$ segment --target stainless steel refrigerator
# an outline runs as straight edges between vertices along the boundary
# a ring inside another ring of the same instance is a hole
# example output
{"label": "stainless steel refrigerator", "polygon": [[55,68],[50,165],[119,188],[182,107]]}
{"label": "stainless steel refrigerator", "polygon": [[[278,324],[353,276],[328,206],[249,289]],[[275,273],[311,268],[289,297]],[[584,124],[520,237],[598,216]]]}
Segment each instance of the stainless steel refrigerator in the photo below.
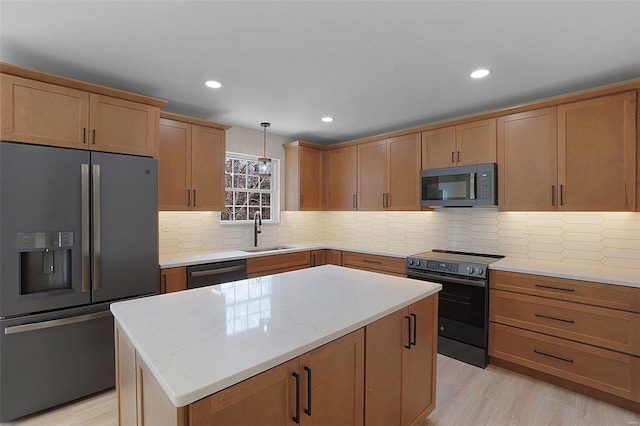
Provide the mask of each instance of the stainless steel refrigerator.
{"label": "stainless steel refrigerator", "polygon": [[6,421],[70,401],[115,386],[113,319],[108,311],[112,301],[157,293],[158,271],[157,160],[151,158],[42,146],[0,142],[0,421]]}

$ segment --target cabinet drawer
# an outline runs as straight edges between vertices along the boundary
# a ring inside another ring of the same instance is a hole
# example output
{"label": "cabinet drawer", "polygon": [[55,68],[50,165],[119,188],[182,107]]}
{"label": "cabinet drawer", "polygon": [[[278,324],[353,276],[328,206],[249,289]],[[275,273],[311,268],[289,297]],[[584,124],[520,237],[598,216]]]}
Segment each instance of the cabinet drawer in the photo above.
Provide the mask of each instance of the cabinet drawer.
{"label": "cabinet drawer", "polygon": [[625,398],[636,401],[640,401],[640,382],[637,378],[640,374],[640,358],[587,345],[495,323],[490,323],[489,336],[489,355],[495,357],[569,380]]}
{"label": "cabinet drawer", "polygon": [[587,304],[635,312],[640,312],[640,288],[606,284],[536,275],[499,271],[491,271],[490,280],[490,285],[492,289],[509,291]]}
{"label": "cabinet drawer", "polygon": [[621,311],[526,295],[495,290],[491,290],[490,299],[490,320],[496,322],[556,336],[598,346],[609,349],[636,355],[640,355],[640,335],[637,331],[640,327],[640,314]]}
{"label": "cabinet drawer", "polygon": [[299,252],[266,256],[251,258],[247,259],[247,273],[249,277],[253,277],[263,275],[267,275],[267,273],[276,273],[305,268],[310,266],[310,251],[302,251],[304,252]]}
{"label": "cabinet drawer", "polygon": [[405,259],[392,257],[360,253],[344,251],[342,257],[343,266],[366,270],[391,274],[405,277],[406,275]]}

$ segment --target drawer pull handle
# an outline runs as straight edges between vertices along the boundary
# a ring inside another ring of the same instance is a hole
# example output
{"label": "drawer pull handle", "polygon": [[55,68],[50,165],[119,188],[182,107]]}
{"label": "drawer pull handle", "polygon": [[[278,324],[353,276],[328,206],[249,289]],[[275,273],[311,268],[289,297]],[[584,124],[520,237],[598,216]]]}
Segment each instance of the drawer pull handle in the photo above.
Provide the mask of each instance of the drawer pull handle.
{"label": "drawer pull handle", "polygon": [[548,319],[562,322],[574,324],[575,322],[574,320],[570,320],[553,317],[535,313],[535,315],[536,317]]}
{"label": "drawer pull handle", "polygon": [[361,260],[366,263],[377,264],[382,264],[382,262],[380,261],[376,261],[365,259]]}
{"label": "drawer pull handle", "polygon": [[534,353],[548,357],[560,360],[565,362],[572,363],[573,363],[573,360],[550,354],[540,351],[534,349]]}
{"label": "drawer pull handle", "polygon": [[572,289],[569,289],[556,287],[543,285],[537,284],[535,284],[535,287],[547,289],[562,291],[570,292],[574,292],[576,290]]}
{"label": "drawer pull handle", "polygon": [[292,419],[296,424],[300,424],[300,377],[298,373],[294,372],[293,371],[292,375],[295,379],[296,385],[296,403],[295,416],[292,417]]}

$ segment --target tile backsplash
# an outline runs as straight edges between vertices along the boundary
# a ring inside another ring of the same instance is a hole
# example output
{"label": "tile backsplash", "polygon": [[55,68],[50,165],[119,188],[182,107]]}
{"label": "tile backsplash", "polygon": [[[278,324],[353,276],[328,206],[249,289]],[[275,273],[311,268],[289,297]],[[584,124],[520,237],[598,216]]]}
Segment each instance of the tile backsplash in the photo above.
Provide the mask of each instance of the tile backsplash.
{"label": "tile backsplash", "polygon": [[[417,251],[435,248],[498,254],[536,259],[617,266],[640,269],[640,213],[627,212],[500,212],[491,208],[460,208],[456,209],[439,209],[429,212],[292,212],[282,211],[281,224],[263,225],[259,240],[261,246],[311,241],[364,244],[374,247],[408,247]],[[160,254],[166,254],[247,247],[253,245],[253,225],[219,225],[219,212],[160,212]]]}

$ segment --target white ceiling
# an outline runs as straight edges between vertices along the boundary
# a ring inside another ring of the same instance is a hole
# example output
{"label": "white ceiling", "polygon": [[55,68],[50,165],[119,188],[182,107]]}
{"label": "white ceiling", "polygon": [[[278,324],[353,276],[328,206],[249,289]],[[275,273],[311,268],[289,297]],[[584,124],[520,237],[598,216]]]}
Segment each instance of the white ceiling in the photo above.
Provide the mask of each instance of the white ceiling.
{"label": "white ceiling", "polygon": [[[311,1],[226,1],[0,1],[0,61],[157,97],[170,101],[164,110],[260,130],[259,122],[271,121],[271,133],[322,143],[333,143],[423,124],[615,82],[640,77],[640,1],[410,1]],[[477,67],[487,67],[493,72],[485,80],[471,80],[468,74]],[[225,86],[215,92],[202,85],[205,79],[219,79]],[[336,117],[330,125],[319,121],[324,114]]]}

